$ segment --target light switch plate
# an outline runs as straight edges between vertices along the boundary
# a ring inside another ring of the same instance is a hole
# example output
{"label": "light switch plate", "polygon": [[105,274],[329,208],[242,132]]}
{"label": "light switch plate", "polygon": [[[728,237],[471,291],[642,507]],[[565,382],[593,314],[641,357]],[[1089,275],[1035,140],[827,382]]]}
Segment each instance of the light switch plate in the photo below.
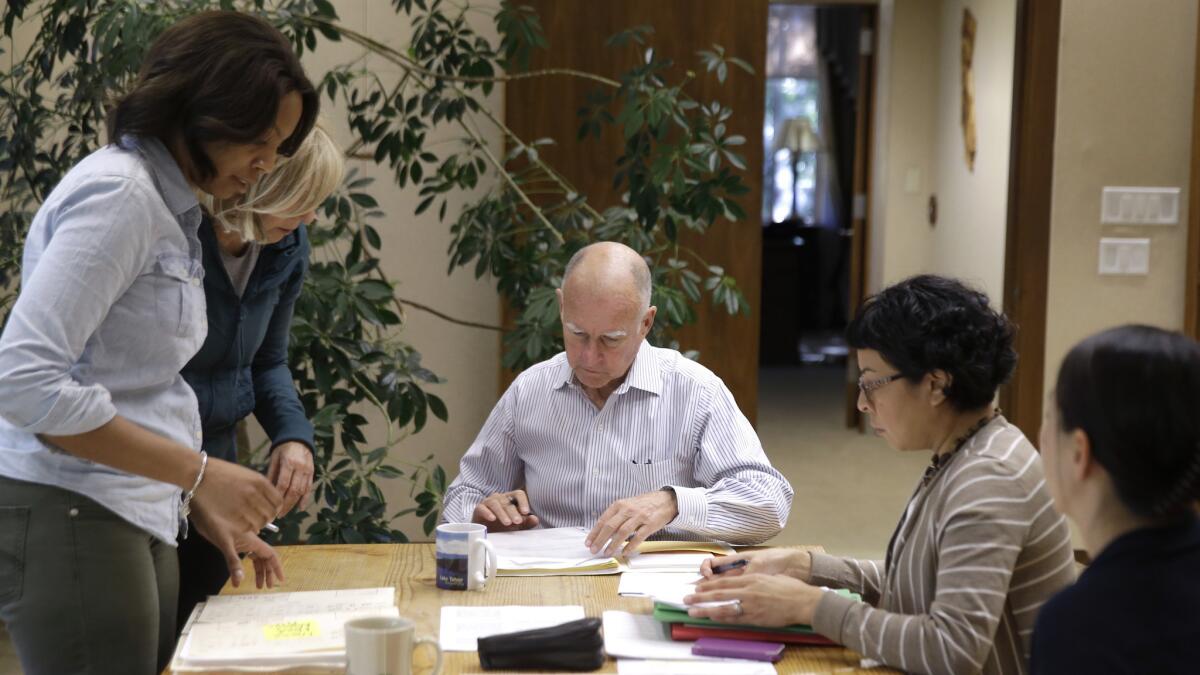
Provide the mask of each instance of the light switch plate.
{"label": "light switch plate", "polygon": [[1179,222],[1180,187],[1121,187],[1107,186],[1103,188],[1101,223],[1110,224],[1173,225]]}
{"label": "light switch plate", "polygon": [[1099,275],[1149,275],[1150,238],[1101,238],[1099,249]]}

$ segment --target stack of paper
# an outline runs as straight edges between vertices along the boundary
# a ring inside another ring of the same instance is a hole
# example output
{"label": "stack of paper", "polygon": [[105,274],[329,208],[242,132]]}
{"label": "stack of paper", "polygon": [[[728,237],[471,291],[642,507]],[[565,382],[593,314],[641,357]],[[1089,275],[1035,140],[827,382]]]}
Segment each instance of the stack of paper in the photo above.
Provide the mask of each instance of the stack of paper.
{"label": "stack of paper", "polygon": [[172,666],[173,671],[183,672],[218,669],[255,670],[266,668],[278,669],[303,666],[343,666],[345,659],[344,623],[351,619],[369,616],[400,616],[394,602],[395,588],[384,588],[226,596],[214,596],[196,608],[182,636]]}
{"label": "stack of paper", "polygon": [[585,542],[589,530],[581,527],[563,527],[488,534],[488,538],[496,550],[498,558],[498,574],[502,576],[546,576],[615,574],[627,569],[669,571],[698,571],[701,561],[713,554],[729,554],[733,549],[724,543],[677,541],[646,541],[639,546],[638,555],[625,559],[592,554]]}
{"label": "stack of paper", "polygon": [[496,550],[498,561],[498,573],[502,576],[543,576],[612,574],[621,572],[619,563],[615,558],[593,555],[584,543],[589,530],[583,528],[559,528],[535,529],[511,532],[489,533],[488,538]]}
{"label": "stack of paper", "polygon": [[[770,628],[739,624],[721,623],[710,619],[691,617],[681,599],[692,591],[677,587],[664,586],[662,590],[652,594],[654,602],[653,617],[663,625],[674,639],[683,641],[694,640],[704,637],[722,637],[732,639],[742,639],[793,644],[830,645],[835,643],[816,633],[810,625],[798,625]],[[834,591],[855,600],[861,600],[860,596],[843,589]],[[692,606],[717,606],[735,601],[720,601]]]}

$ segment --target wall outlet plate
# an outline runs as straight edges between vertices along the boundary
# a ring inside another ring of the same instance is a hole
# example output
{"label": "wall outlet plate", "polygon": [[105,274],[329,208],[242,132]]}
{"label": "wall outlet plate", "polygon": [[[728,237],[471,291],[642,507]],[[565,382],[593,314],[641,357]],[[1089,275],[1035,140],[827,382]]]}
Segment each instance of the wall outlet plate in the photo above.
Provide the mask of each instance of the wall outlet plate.
{"label": "wall outlet plate", "polygon": [[1149,275],[1150,238],[1101,238],[1099,249],[1099,275]]}
{"label": "wall outlet plate", "polygon": [[1101,224],[1175,225],[1179,222],[1180,197],[1181,189],[1176,187],[1121,187],[1107,186],[1103,188],[1102,201]]}

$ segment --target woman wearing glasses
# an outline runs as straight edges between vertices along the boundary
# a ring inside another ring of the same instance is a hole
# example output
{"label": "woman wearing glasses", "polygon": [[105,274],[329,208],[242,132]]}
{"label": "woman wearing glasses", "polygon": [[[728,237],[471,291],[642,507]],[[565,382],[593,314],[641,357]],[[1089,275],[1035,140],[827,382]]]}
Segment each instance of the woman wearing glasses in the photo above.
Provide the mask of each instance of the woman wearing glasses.
{"label": "woman wearing glasses", "polygon": [[[859,560],[780,549],[717,558],[705,563],[701,571],[706,578],[688,602],[733,599],[740,601],[731,606],[691,609],[692,614],[724,621],[772,626],[809,623],[821,634],[892,667],[919,673],[1015,673],[1027,671],[1033,625],[1041,604],[1075,578],[1067,523],[1052,507],[1040,460],[1030,441],[992,406],[997,389],[1010,375],[1016,362],[1010,321],[990,307],[986,296],[946,277],[918,276],[889,287],[863,304],[847,331],[861,370],[859,409],[870,416],[871,428],[897,450],[931,452],[931,458],[887,546],[885,560]],[[747,558],[748,564],[740,570],[714,576],[712,566]],[[854,601],[820,587],[846,588],[861,594],[865,602]]]}

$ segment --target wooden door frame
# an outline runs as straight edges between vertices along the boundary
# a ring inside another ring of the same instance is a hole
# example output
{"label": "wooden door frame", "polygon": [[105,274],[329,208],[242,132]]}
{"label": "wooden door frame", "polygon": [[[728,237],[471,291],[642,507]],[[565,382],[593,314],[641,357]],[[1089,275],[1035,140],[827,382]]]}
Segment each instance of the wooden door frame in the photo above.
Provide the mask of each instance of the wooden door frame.
{"label": "wooden door frame", "polygon": [[[879,14],[877,5],[872,4],[861,8],[863,19],[859,32],[869,31],[871,43],[865,53],[860,50],[856,121],[856,136],[853,187],[854,194],[851,221],[852,236],[847,318],[852,317],[866,297],[869,277],[870,225],[873,153],[876,98],[876,82],[879,40],[878,33]],[[864,429],[862,416],[858,409],[857,363],[852,357],[846,365],[845,402],[845,425]]]}
{"label": "wooden door frame", "polygon": [[[1188,187],[1188,231],[1187,260],[1185,274],[1185,300],[1184,333],[1195,339],[1200,339],[1200,41],[1198,41],[1196,51],[1193,98],[1193,112],[1190,167]],[[1200,16],[1198,16],[1197,35],[1200,36]]]}
{"label": "wooden door frame", "polygon": [[1013,378],[1000,392],[1000,404],[1009,420],[1032,439],[1038,432],[1043,404],[1052,187],[1053,180],[1058,60],[1062,0],[1018,0],[1017,13],[1012,120],[1005,256],[1004,312],[1018,327],[1014,344],[1020,358]]}

